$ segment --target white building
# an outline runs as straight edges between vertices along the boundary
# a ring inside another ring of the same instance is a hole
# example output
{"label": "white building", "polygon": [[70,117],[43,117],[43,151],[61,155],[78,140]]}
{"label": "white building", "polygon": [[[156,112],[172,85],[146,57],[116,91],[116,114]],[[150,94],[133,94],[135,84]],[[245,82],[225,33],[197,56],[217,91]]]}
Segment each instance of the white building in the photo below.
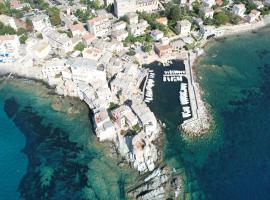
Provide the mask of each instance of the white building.
{"label": "white building", "polygon": [[116,40],[118,41],[122,41],[126,39],[128,36],[128,32],[125,30],[115,30],[117,31],[112,31],[111,33],[111,37]]}
{"label": "white building", "polygon": [[51,27],[51,22],[50,24],[49,16],[45,14],[37,14],[39,15],[35,15],[30,18],[30,21],[31,19],[33,25],[33,29],[39,32],[41,32],[46,28]]}
{"label": "white building", "polygon": [[232,9],[232,13],[241,17],[244,17],[244,14],[246,10],[245,5],[246,4],[238,4],[234,5]]}
{"label": "white building", "polygon": [[135,114],[134,114],[129,106],[125,105],[121,105],[121,106],[115,109],[111,112],[112,116],[112,120],[114,121],[118,128],[122,130],[127,128],[127,127],[131,128],[137,124],[138,124],[138,119]]}
{"label": "white building", "polygon": [[112,25],[112,29],[113,31],[122,30],[126,29],[127,25],[127,23],[123,21],[118,21],[120,22],[117,22]]}
{"label": "white building", "polygon": [[214,10],[212,8],[208,7],[202,7],[200,10],[201,15],[205,17],[203,18],[208,18],[212,19],[214,15]]}
{"label": "white building", "polygon": [[215,37],[217,36],[218,37],[223,35],[224,34],[224,30],[215,28],[214,26],[203,26],[202,28],[201,26],[200,32],[201,34],[204,38]]}
{"label": "white building", "polygon": [[143,12],[141,11],[150,12],[157,11],[159,8],[159,1],[157,0],[114,0],[114,12],[115,14],[118,18],[123,16],[130,12],[137,12],[135,11]]}
{"label": "white building", "polygon": [[13,17],[10,17],[6,15],[2,14],[1,16],[0,14],[0,22],[2,22],[5,26],[9,26],[16,30],[17,30],[17,27],[15,21]]}
{"label": "white building", "polygon": [[202,3],[206,6],[210,8],[216,4],[216,1],[214,0],[202,0]]}
{"label": "white building", "polygon": [[116,137],[117,136],[115,128],[112,122],[109,117],[108,113],[106,109],[100,109],[94,113],[94,122],[96,130],[97,137],[98,137],[100,141],[104,141],[108,140],[109,141],[113,141]]}
{"label": "white building", "polygon": [[47,39],[50,45],[56,50],[60,52],[62,52],[66,53],[73,50],[73,44],[71,38],[70,38],[65,34],[64,33],[62,34],[51,28],[47,28],[42,31],[44,39]]}
{"label": "white building", "polygon": [[60,81],[61,75],[65,68],[65,60],[57,58],[54,58],[46,62],[42,69],[42,73],[44,77],[48,82],[51,85],[57,85]]}
{"label": "white building", "polygon": [[139,36],[145,33],[145,31],[149,25],[146,20],[141,19],[139,22],[140,23],[134,24],[130,24],[128,27],[128,31],[131,35],[135,36]]}
{"label": "white building", "polygon": [[187,20],[181,20],[183,21],[178,21],[176,27],[177,31],[178,31],[180,36],[188,36],[190,33],[191,27],[191,23]]}
{"label": "white building", "polygon": [[82,53],[83,54],[83,58],[94,59],[92,60],[97,60],[101,57],[102,53],[102,51],[96,48],[92,47],[87,47],[89,48],[85,48]]}
{"label": "white building", "polygon": [[100,36],[102,36],[109,35],[111,27],[111,22],[108,17],[104,16],[99,16],[101,17],[96,17],[91,19],[87,21],[87,27],[89,32],[97,37]]}
{"label": "white building", "polygon": [[163,32],[157,29],[152,31],[151,32],[151,38],[152,36],[153,40],[158,41],[162,38],[163,38],[164,34]]}
{"label": "white building", "polygon": [[83,81],[87,83],[91,83],[93,85],[103,84],[106,83],[106,74],[103,69],[98,69],[96,60],[78,57],[76,58],[69,58],[66,63],[67,66],[71,68],[72,76],[72,77],[75,82],[78,81]]}
{"label": "white building", "polygon": [[36,39],[30,39],[32,38],[28,39],[26,45],[27,43],[26,48],[28,55],[34,59],[43,59],[47,57],[51,51],[51,47],[48,41],[44,40]]}
{"label": "white building", "polygon": [[250,23],[252,23],[256,21],[259,17],[261,13],[257,10],[251,10],[250,14],[248,15],[247,16],[247,21]]}
{"label": "white building", "polygon": [[71,25],[69,28],[72,33],[73,37],[78,36],[83,36],[86,32],[86,31],[82,23],[78,23],[78,24]]}
{"label": "white building", "polygon": [[134,12],[129,12],[131,13],[126,14],[127,18],[129,24],[132,25],[137,24],[139,20],[138,14]]}
{"label": "white building", "polygon": [[20,48],[20,43],[17,35],[0,35],[0,63],[7,63],[14,62],[18,56],[19,46]]}
{"label": "white building", "polygon": [[141,123],[146,134],[147,135],[150,137],[157,133],[158,129],[158,123],[154,114],[149,108],[146,104],[145,102],[137,102],[133,101],[131,107],[132,109],[138,117]]}

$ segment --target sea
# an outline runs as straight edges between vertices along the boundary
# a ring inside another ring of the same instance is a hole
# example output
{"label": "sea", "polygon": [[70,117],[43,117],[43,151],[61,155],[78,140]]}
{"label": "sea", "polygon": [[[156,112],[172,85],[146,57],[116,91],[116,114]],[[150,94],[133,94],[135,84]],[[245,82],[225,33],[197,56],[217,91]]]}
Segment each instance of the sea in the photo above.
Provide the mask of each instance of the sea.
{"label": "sea", "polygon": [[[163,82],[162,77],[164,70],[183,68],[183,62],[175,60],[169,67],[163,67],[160,63],[156,62],[144,67],[152,68],[155,73],[154,101],[149,106],[155,114],[166,126],[164,130],[164,162],[182,174],[184,180],[183,191],[179,199],[234,200],[268,200],[270,195],[270,60],[270,27],[257,31],[223,38],[210,42],[205,48],[205,54],[197,60],[194,70],[202,91],[202,97],[209,106],[209,112],[214,119],[209,132],[199,137],[188,137],[179,131],[179,125],[183,120],[181,116],[181,107],[179,101],[179,82]],[[10,79],[6,81],[2,79],[0,83],[0,175],[1,184],[0,200],[34,199],[126,199],[125,192],[129,185],[135,183],[138,177],[137,172],[127,167],[119,167],[119,161],[110,155],[111,146],[107,143],[99,143],[94,134],[91,122],[92,116],[86,105],[75,98],[60,97],[41,83],[22,79]]]}

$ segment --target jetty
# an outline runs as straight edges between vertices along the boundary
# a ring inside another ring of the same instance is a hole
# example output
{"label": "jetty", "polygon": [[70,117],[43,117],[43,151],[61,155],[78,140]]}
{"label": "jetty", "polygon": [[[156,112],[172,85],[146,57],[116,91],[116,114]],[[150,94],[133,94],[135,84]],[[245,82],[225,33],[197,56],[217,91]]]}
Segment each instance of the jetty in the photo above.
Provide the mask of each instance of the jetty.
{"label": "jetty", "polygon": [[[202,100],[198,84],[194,80],[192,68],[194,62],[196,57],[194,54],[190,53],[189,52],[188,59],[184,60],[185,71],[178,74],[181,78],[179,96],[180,103],[182,107],[182,113],[183,122],[181,125],[181,129],[185,132],[191,135],[199,135],[205,132],[209,129],[210,125],[210,121],[208,113],[206,106]],[[185,76],[187,82],[182,81]]]}

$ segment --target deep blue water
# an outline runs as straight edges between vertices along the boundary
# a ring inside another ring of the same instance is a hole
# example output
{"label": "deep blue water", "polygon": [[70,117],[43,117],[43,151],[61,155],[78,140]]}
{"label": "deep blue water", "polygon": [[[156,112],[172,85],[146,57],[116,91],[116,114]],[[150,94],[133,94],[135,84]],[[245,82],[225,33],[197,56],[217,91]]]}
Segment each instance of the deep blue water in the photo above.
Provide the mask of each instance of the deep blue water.
{"label": "deep blue water", "polygon": [[[157,73],[154,91],[154,102],[150,105],[160,120],[166,123],[165,136],[164,159],[173,167],[184,172],[185,181],[183,199],[236,200],[264,200],[269,199],[270,193],[270,72],[270,28],[266,28],[255,33],[248,33],[224,39],[210,43],[206,49],[206,55],[200,59],[195,67],[197,75],[197,80],[200,84],[204,93],[203,97],[210,106],[214,122],[213,126],[208,134],[200,138],[189,139],[179,132],[177,127],[181,121],[180,112],[181,108],[178,99],[179,84],[171,83],[163,83],[161,75],[164,69],[155,63],[150,66]],[[170,68],[179,68],[180,64],[174,63]]]}
{"label": "deep blue water", "polygon": [[19,199],[20,194],[17,189],[18,189],[20,181],[25,173],[27,166],[27,157],[22,151],[25,145],[25,137],[15,125],[13,122],[7,115],[4,111],[4,99],[0,97],[0,148],[1,146],[0,155],[0,178],[1,182],[0,197],[1,200]]}

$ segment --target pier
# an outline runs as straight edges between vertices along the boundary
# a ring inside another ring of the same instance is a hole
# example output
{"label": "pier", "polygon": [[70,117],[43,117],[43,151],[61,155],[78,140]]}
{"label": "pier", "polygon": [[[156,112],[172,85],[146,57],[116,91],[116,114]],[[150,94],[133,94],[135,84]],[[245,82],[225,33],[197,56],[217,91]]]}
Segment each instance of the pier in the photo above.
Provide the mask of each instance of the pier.
{"label": "pier", "polygon": [[180,82],[179,100],[182,107],[182,111],[181,113],[183,120],[182,125],[181,123],[181,128],[184,132],[194,136],[195,135],[199,135],[209,130],[210,124],[210,120],[207,108],[204,102],[202,101],[198,83],[194,80],[192,68],[194,62],[196,57],[196,55],[190,52],[187,58],[183,60],[185,68],[184,70],[168,70],[164,71],[163,78],[163,82]]}

